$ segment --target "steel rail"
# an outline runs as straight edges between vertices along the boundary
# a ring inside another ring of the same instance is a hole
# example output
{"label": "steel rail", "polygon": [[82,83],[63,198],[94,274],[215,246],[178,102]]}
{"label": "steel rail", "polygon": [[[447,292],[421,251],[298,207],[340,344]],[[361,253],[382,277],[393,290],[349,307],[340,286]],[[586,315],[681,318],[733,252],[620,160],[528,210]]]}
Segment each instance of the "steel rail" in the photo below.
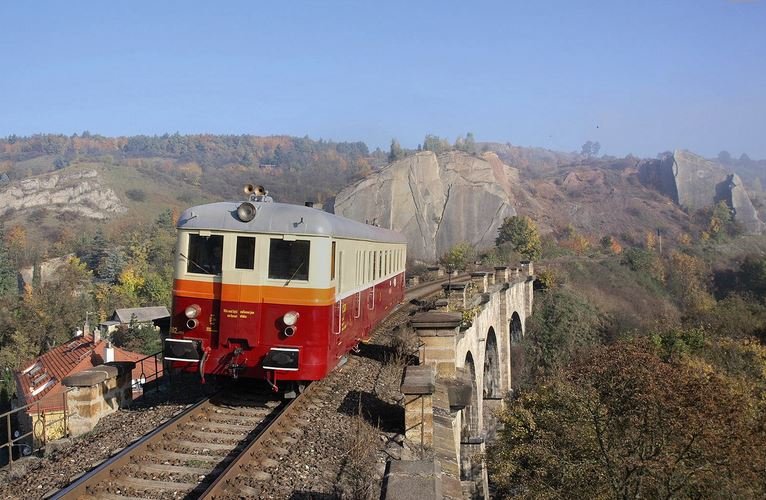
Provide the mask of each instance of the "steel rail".
{"label": "steel rail", "polygon": [[295,398],[285,405],[283,409],[255,438],[218,476],[200,496],[201,499],[208,498],[214,498],[224,492],[227,488],[231,486],[228,482],[231,478],[236,477],[243,469],[253,459],[255,454],[264,446],[265,442],[277,434],[284,423],[292,417],[293,410],[301,406],[303,401],[309,397],[317,386],[318,382],[312,382]]}
{"label": "steel rail", "polygon": [[190,406],[152,431],[139,438],[116,454],[106,459],[94,468],[84,473],[73,482],[48,497],[52,500],[57,500],[65,498],[71,498],[86,494],[86,487],[94,482],[98,478],[108,473],[113,468],[124,465],[135,454],[141,451],[158,436],[177,425],[183,419],[194,413],[201,407],[210,401],[210,396]]}

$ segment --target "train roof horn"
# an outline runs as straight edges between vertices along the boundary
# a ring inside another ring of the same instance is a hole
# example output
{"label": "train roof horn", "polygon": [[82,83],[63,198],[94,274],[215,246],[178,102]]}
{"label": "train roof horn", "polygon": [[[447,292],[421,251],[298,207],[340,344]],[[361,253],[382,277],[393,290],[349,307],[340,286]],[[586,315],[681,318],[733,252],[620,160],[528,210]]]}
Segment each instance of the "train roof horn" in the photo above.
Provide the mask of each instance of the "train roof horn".
{"label": "train roof horn", "polygon": [[268,191],[261,185],[246,184],[243,189],[245,194],[249,195],[249,201],[254,202],[272,202],[273,198],[268,195]]}

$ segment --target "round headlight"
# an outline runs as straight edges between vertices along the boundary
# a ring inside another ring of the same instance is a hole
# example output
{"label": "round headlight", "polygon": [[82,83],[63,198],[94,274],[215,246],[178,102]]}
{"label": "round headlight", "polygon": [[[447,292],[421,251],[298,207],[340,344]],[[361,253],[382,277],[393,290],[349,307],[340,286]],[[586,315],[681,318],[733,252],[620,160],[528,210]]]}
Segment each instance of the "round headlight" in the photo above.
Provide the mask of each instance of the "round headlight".
{"label": "round headlight", "polygon": [[190,319],[193,319],[198,317],[201,311],[201,307],[198,305],[194,304],[187,307],[186,308],[184,312],[185,316]]}
{"label": "round headlight", "polygon": [[294,326],[297,321],[299,317],[299,313],[295,311],[288,311],[283,317],[283,322],[288,326]]}
{"label": "round headlight", "polygon": [[248,222],[254,219],[257,211],[255,205],[249,202],[242,202],[237,209],[237,217],[243,222]]}

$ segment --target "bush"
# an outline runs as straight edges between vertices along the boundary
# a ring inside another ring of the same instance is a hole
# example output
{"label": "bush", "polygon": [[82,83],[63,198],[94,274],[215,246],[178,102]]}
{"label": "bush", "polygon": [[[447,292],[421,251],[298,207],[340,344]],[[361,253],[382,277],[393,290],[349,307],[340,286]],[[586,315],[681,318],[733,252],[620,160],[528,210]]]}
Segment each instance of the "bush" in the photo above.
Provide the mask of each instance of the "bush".
{"label": "bush", "polygon": [[564,287],[547,292],[536,300],[534,312],[527,320],[527,331],[523,342],[527,364],[531,371],[523,376],[531,380],[556,371],[566,365],[580,350],[599,343],[609,324],[607,317],[568,289]]}
{"label": "bush", "polygon": [[130,199],[137,202],[143,202],[146,198],[146,194],[144,190],[140,189],[128,189],[126,192],[126,196]]}

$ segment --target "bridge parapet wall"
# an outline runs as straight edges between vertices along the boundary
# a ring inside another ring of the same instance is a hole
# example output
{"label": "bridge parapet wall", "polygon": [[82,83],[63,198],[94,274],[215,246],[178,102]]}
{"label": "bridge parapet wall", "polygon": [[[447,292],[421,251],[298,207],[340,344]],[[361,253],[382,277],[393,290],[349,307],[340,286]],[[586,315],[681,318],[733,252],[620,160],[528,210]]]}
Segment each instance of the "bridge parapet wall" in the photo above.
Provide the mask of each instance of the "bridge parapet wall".
{"label": "bridge parapet wall", "polygon": [[530,262],[511,273],[505,266],[497,267],[494,273],[475,273],[472,278],[471,294],[461,293],[458,299],[453,296],[450,305],[470,311],[468,315],[458,312],[428,312],[415,315],[410,321],[420,340],[419,357],[420,366],[408,367],[402,389],[405,396],[406,439],[433,451],[433,455],[440,465],[442,492],[445,498],[459,498],[461,494],[486,498],[488,494],[486,469],[478,457],[484,452],[486,441],[494,438],[496,423],[495,413],[503,407],[504,397],[512,390],[512,369],[513,345],[523,334],[527,316],[531,313],[533,276]]}

